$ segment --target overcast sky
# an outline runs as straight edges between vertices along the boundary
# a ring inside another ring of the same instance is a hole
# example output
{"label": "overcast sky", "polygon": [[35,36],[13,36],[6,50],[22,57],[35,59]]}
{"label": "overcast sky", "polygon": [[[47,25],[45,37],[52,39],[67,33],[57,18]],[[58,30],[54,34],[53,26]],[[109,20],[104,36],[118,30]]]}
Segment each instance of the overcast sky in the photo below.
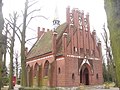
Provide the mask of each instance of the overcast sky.
{"label": "overcast sky", "polygon": [[[84,10],[85,13],[89,12],[90,18],[90,22],[91,32],[94,28],[97,32],[97,34],[100,38],[101,34],[102,31],[103,33],[103,29],[102,28],[104,23],[106,23],[106,15],[104,9],[104,0],[35,0],[39,2],[38,3],[34,5],[31,9],[35,8],[33,9],[41,8],[41,10],[39,14],[42,15],[43,15],[49,19],[47,20],[46,20],[42,18],[38,19],[34,19],[31,23],[30,28],[33,30],[27,30],[27,35],[26,33],[27,38],[35,37],[37,34],[37,28],[38,26],[52,29],[53,28],[52,26],[52,22],[55,16],[55,9],[57,6],[59,19],[61,23],[61,24],[65,22],[66,20],[66,9],[69,5],[71,9],[74,8],[79,8],[79,10]],[[24,4],[25,0],[3,0],[4,6],[3,5],[3,10],[4,18],[7,18],[10,12],[11,14],[14,11],[18,11],[20,14],[22,10],[23,12],[24,6]],[[29,47],[31,47],[33,43],[34,42],[28,42],[27,45]],[[35,1],[31,0],[29,1],[33,1],[33,2]],[[18,49],[18,46],[17,47]]]}
{"label": "overcast sky", "polygon": [[[48,28],[52,28],[52,22],[54,18],[55,14],[55,9],[57,5],[58,11],[58,15],[61,22],[61,24],[65,22],[66,20],[66,7],[69,6],[70,6],[71,10],[73,8],[79,8],[79,10],[84,10],[85,13],[89,12],[90,16],[90,21],[91,29],[96,29],[98,33],[100,32],[103,25],[106,21],[106,17],[104,9],[104,0],[35,0],[39,2],[33,6],[34,9],[41,8],[41,10],[39,14],[42,15],[43,15],[48,18],[48,20],[42,19],[44,18],[38,19],[34,19],[34,21],[30,23],[33,25],[34,23],[34,26],[30,28],[32,28],[36,30],[38,26]],[[14,11],[18,11],[20,14],[21,12],[24,8],[24,4],[25,0],[3,0],[4,5],[3,7],[4,17],[8,17],[9,13],[12,13]],[[34,0],[29,0],[32,1]],[[35,20],[35,24],[34,22]]]}
{"label": "overcast sky", "polygon": [[[96,29],[100,29],[101,25],[106,22],[106,18],[104,8],[104,0],[35,0],[39,2],[38,3],[34,5],[33,9],[34,8],[42,8],[40,14],[45,16],[49,19],[47,20],[42,20],[42,21],[37,19],[36,21],[37,21],[36,25],[38,25],[42,27],[51,28],[52,24],[52,21],[55,15],[55,9],[57,5],[58,11],[58,15],[61,22],[61,23],[65,22],[66,18],[66,7],[69,6],[70,6],[71,10],[73,8],[79,8],[79,10],[84,10],[85,12],[89,12],[90,16],[91,26],[92,27]],[[4,4],[3,8],[4,16],[4,17],[8,17],[8,14],[13,12],[14,11],[18,11],[20,14],[21,12],[24,8],[24,4],[25,0],[3,0]],[[32,1],[34,0],[29,0]]]}

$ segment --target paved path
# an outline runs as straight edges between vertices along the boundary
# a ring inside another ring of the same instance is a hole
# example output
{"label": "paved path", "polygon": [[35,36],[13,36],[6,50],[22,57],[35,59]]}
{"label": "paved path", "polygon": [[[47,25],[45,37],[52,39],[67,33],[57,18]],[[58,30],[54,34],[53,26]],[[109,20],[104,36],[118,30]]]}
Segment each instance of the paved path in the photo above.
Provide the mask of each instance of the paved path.
{"label": "paved path", "polygon": [[20,90],[18,88],[22,86],[19,85],[15,85],[14,88],[14,90]]}
{"label": "paved path", "polygon": [[[19,89],[20,85],[15,85],[14,88],[14,90],[19,90],[18,87]],[[0,90],[8,90],[8,87],[10,86],[5,86]]]}
{"label": "paved path", "polygon": [[0,89],[2,90],[8,90],[8,86],[5,86]]}

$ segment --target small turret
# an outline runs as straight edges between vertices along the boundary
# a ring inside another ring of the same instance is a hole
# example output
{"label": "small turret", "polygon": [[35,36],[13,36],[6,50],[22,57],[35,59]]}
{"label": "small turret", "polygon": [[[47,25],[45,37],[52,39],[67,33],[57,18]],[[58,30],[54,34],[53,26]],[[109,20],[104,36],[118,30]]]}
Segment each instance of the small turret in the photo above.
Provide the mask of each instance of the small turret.
{"label": "small turret", "polygon": [[58,11],[56,6],[55,10],[55,14],[53,22],[54,31],[60,24],[60,21],[58,15]]}

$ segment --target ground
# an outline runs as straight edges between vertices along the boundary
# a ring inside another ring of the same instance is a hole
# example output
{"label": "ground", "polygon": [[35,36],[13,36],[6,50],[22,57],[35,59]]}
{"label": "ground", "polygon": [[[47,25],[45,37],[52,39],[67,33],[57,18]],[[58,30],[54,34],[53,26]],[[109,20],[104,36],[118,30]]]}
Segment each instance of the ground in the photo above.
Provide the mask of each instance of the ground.
{"label": "ground", "polygon": [[104,86],[99,85],[97,86],[92,86],[86,87],[86,90],[118,90],[120,89],[116,87],[112,87],[109,89],[104,89]]}
{"label": "ground", "polygon": [[[102,88],[105,86],[101,85],[97,85],[95,86],[85,86],[85,89],[83,90],[119,90],[119,88],[115,87],[111,87],[110,89],[106,89]],[[76,88],[64,88],[66,89],[61,88],[61,90],[76,90]],[[19,89],[20,85],[15,85],[14,90],[19,90],[18,87]],[[6,87],[2,88],[2,90],[8,90],[8,86],[4,86]]]}

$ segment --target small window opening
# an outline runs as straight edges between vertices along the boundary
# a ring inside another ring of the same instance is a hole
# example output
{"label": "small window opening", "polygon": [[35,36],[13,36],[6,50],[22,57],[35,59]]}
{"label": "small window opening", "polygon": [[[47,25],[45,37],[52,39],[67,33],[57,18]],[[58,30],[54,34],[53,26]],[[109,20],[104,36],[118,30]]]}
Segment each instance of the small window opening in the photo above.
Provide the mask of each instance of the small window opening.
{"label": "small window opening", "polygon": [[76,47],[74,47],[74,53],[78,51]]}
{"label": "small window opening", "polygon": [[88,56],[89,54],[89,49],[86,49],[86,52]]}
{"label": "small window opening", "polygon": [[74,53],[75,51],[75,46],[74,48]]}
{"label": "small window opening", "polygon": [[84,53],[84,49],[82,48],[80,48],[80,53],[83,54]]}
{"label": "small window opening", "polygon": [[73,72],[72,76],[72,80],[75,80],[75,76]]}
{"label": "small window opening", "polygon": [[62,73],[61,72],[60,66],[58,69],[58,74]]}
{"label": "small window opening", "polygon": [[97,72],[96,77],[97,80],[99,77]]}

